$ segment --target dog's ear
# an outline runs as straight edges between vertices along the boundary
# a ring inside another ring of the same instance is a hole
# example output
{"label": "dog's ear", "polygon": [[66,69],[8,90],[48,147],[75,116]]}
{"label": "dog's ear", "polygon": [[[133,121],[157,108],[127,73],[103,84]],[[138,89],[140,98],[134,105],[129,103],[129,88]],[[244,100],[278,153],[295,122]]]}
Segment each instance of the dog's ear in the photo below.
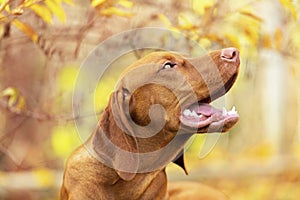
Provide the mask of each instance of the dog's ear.
{"label": "dog's ear", "polygon": [[179,166],[183,169],[186,175],[188,175],[188,173],[185,166],[184,157],[184,150],[181,150],[180,152],[173,161],[173,163],[174,163]]}
{"label": "dog's ear", "polygon": [[136,138],[132,135],[131,131],[131,127],[127,124],[126,115],[124,110],[126,106],[128,99],[130,99],[130,91],[126,89],[122,89],[111,94],[109,104],[106,108],[101,117],[98,128],[93,136],[92,140],[93,148],[99,160],[104,164],[114,169],[121,179],[128,181],[132,180],[135,176],[138,170],[139,164],[139,157],[137,143]]}
{"label": "dog's ear", "polygon": [[124,180],[128,181],[134,178],[138,170],[139,164],[138,149],[137,142],[135,137],[131,126],[129,122],[130,117],[128,112],[131,95],[129,89],[123,87],[114,93],[111,98],[111,109],[112,107],[111,114],[113,115],[113,119],[118,130],[113,133],[112,132],[112,136],[116,142],[119,149],[117,150],[113,164],[119,176]]}

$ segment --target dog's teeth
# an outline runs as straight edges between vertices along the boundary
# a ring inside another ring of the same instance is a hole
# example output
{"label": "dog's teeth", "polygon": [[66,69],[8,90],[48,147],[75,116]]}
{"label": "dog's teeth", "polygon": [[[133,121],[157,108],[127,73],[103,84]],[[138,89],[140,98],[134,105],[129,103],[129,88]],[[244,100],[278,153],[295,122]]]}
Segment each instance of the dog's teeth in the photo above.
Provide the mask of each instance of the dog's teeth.
{"label": "dog's teeth", "polygon": [[227,113],[231,115],[233,114],[237,114],[237,112],[235,108],[235,106],[231,107],[233,108]]}
{"label": "dog's teeth", "polygon": [[186,109],[183,111],[183,115],[185,116],[194,117],[198,117],[199,118],[203,116],[200,114],[198,115],[194,110],[192,111],[188,109]]}
{"label": "dog's teeth", "polygon": [[234,105],[231,110],[232,112],[236,112],[235,107]]}
{"label": "dog's teeth", "polygon": [[198,117],[197,113],[193,110],[190,115],[194,117]]}
{"label": "dog's teeth", "polygon": [[188,116],[190,112],[189,110],[184,110],[183,114],[184,116]]}
{"label": "dog's teeth", "polygon": [[227,110],[223,107],[222,111],[222,115],[225,116],[227,115]]}
{"label": "dog's teeth", "polygon": [[191,111],[189,109],[185,109],[187,110],[184,110],[183,115],[186,116],[190,116],[191,115]]}

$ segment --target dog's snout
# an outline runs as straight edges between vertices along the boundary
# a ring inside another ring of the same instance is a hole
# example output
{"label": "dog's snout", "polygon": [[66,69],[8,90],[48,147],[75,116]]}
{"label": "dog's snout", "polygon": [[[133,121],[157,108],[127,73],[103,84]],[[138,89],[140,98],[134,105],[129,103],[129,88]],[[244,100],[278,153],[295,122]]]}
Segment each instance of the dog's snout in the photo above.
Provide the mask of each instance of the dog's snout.
{"label": "dog's snout", "polygon": [[232,48],[228,48],[222,49],[221,54],[221,59],[231,62],[235,62],[239,61],[239,52],[236,48],[230,47]]}

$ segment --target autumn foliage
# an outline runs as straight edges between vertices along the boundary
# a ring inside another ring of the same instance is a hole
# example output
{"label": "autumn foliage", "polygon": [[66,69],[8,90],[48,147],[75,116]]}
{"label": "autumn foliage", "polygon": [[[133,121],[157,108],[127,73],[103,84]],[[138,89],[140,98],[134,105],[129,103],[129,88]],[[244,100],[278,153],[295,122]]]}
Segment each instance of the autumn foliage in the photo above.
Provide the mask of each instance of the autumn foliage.
{"label": "autumn foliage", "polygon": [[[203,159],[199,159],[199,151],[205,149],[204,141],[209,140],[206,136],[197,136],[187,148],[188,161],[190,166],[190,177],[183,176],[174,165],[168,169],[172,179],[191,179],[204,182],[223,191],[233,199],[300,199],[300,194],[297,189],[300,182],[300,138],[299,120],[300,108],[299,71],[300,53],[300,27],[299,20],[300,2],[290,0],[263,0],[259,1],[245,0],[238,1],[226,0],[193,0],[184,2],[172,0],[162,1],[100,0],[81,1],[77,0],[0,0],[0,171],[0,199],[56,199],[64,163],[71,151],[83,142],[84,138],[78,137],[74,119],[89,118],[94,113],[99,116],[107,102],[109,94],[113,89],[119,75],[124,67],[146,53],[146,51],[132,51],[112,64],[112,70],[106,71],[104,76],[90,93],[94,101],[94,110],[78,116],[72,112],[72,94],[81,63],[95,46],[118,33],[135,28],[150,27],[159,27],[168,29],[185,35],[208,51],[231,46],[239,48],[241,52],[241,72],[236,85],[226,98],[228,107],[235,103],[241,119],[237,127],[228,134],[220,136],[217,146]],[[192,47],[189,55],[195,55]],[[83,106],[91,103],[82,101]]]}

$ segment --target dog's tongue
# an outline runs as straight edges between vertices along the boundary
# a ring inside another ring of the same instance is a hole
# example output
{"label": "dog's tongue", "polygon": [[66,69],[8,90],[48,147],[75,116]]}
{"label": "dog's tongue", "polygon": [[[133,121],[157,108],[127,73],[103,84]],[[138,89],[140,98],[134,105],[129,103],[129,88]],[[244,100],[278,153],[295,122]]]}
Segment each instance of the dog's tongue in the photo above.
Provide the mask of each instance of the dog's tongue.
{"label": "dog's tongue", "polygon": [[237,121],[239,116],[238,115],[233,106],[232,110],[228,111],[224,108],[221,110],[215,108],[208,104],[204,103],[198,103],[198,102],[184,109],[181,114],[179,120],[185,125],[189,127],[196,128],[201,128],[209,125],[213,123],[216,125],[221,126],[225,123],[233,120]]}
{"label": "dog's tongue", "polygon": [[219,111],[220,110],[216,109],[210,105],[209,104],[201,103],[200,104],[196,103],[189,107],[189,110],[194,111],[199,115],[200,114],[201,114],[205,116],[210,116],[214,113]]}

